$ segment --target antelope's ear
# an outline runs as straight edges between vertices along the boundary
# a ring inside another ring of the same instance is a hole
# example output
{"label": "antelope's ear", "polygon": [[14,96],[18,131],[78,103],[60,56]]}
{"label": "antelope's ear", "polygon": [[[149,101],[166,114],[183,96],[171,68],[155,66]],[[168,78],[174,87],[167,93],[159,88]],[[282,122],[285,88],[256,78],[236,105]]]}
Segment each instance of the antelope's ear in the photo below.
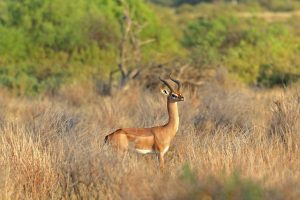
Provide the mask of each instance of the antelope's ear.
{"label": "antelope's ear", "polygon": [[163,88],[160,88],[160,90],[163,94],[168,96],[169,95],[169,91]]}

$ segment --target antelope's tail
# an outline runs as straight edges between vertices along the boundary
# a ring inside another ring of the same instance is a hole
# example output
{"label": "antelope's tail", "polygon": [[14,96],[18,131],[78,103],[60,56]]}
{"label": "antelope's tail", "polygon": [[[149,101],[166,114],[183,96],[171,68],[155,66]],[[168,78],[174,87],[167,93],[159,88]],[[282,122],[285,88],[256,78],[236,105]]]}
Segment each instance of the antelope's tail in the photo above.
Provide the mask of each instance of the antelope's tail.
{"label": "antelope's tail", "polygon": [[105,135],[104,144],[108,144],[109,136],[108,134],[106,137]]}

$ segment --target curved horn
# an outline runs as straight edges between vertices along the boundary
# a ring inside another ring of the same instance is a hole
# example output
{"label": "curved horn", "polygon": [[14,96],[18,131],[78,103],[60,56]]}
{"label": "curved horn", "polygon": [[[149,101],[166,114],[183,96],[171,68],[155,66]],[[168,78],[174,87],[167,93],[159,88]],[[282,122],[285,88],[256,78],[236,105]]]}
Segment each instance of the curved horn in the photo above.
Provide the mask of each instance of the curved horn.
{"label": "curved horn", "polygon": [[160,75],[159,78],[170,90],[170,91],[174,91],[172,87],[168,84],[168,82],[160,78]]}
{"label": "curved horn", "polygon": [[171,80],[177,84],[177,90],[180,91],[181,85],[180,81],[177,80],[172,78],[170,73],[169,77]]}

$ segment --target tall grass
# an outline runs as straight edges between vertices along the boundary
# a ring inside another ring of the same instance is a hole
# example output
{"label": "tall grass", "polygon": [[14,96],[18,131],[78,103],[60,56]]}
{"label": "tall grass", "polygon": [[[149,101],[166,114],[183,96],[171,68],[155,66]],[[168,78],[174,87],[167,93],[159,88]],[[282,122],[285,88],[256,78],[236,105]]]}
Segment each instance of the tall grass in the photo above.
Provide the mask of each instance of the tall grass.
{"label": "tall grass", "polygon": [[180,125],[179,130],[166,156],[166,169],[162,172],[158,170],[158,163],[155,155],[139,155],[135,153],[119,155],[103,145],[104,136],[119,127],[132,126],[142,127],[162,124],[167,121],[166,99],[155,91],[141,91],[138,87],[129,91],[119,92],[112,97],[103,97],[81,88],[66,88],[54,97],[42,97],[34,99],[12,98],[7,94],[0,96],[0,199],[275,199],[300,199],[299,114],[300,105],[296,88],[291,88],[286,90],[256,91],[244,88],[225,88],[214,84],[193,92],[184,92],[186,101],[180,104]]}

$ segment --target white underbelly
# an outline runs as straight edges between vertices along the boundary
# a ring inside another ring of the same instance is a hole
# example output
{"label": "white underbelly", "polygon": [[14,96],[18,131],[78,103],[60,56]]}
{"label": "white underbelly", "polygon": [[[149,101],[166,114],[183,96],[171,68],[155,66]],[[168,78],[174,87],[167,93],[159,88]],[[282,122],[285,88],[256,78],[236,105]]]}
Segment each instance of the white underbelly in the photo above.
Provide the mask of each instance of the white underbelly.
{"label": "white underbelly", "polygon": [[144,149],[135,149],[138,153],[142,154],[155,153],[157,152],[155,151],[151,149],[152,150]]}
{"label": "white underbelly", "polygon": [[[156,151],[152,149],[135,149],[138,153],[143,154],[155,153],[159,153],[159,151]],[[164,154],[168,151],[169,147],[168,145],[163,151],[163,155]]]}

